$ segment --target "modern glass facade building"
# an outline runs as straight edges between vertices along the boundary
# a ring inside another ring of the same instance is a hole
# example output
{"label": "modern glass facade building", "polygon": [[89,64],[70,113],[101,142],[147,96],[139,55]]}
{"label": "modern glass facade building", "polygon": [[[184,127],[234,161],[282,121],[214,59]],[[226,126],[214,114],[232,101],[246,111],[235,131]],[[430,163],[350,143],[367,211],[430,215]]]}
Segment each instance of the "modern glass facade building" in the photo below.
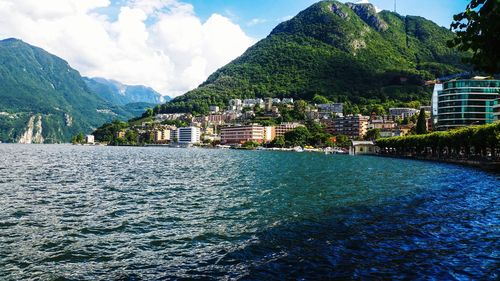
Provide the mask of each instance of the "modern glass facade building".
{"label": "modern glass facade building", "polygon": [[500,120],[500,97],[495,101],[497,102],[494,102],[493,110],[493,114],[496,118],[496,120]]}
{"label": "modern glass facade building", "polygon": [[498,103],[500,96],[500,80],[469,79],[471,80],[454,80],[443,83],[443,89],[438,91],[437,126],[437,130],[445,130],[458,127],[487,124],[494,122],[496,118],[494,111]]}

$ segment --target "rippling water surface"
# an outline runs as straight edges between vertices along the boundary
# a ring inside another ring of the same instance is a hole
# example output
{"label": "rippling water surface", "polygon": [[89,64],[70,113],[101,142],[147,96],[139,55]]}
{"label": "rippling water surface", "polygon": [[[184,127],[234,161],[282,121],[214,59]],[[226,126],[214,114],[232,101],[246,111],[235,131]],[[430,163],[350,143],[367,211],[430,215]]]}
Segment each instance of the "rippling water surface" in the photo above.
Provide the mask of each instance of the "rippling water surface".
{"label": "rippling water surface", "polygon": [[0,280],[153,280],[176,279],[238,279],[251,280],[296,279],[310,280],[327,279],[500,279],[500,181],[498,175],[451,165],[392,159],[299,153],[189,149],[90,147],[55,145],[0,145]]}

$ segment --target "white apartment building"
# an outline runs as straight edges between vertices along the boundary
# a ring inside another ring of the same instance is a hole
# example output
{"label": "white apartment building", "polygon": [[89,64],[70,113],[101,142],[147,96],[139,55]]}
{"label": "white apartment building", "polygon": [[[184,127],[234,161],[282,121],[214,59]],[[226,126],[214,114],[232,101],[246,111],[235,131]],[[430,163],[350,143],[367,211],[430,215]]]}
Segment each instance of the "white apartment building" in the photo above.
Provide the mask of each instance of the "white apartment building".
{"label": "white apartment building", "polygon": [[178,143],[181,144],[195,144],[200,143],[201,132],[199,127],[182,127],[177,129],[177,135]]}

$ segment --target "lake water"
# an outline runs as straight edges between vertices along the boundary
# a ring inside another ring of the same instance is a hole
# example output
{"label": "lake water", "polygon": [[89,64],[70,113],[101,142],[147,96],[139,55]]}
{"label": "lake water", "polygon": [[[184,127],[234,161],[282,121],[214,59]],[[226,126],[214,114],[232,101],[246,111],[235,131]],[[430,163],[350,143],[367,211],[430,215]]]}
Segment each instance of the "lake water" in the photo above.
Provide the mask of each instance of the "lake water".
{"label": "lake water", "polygon": [[232,279],[255,280],[292,279],[301,280],[338,279],[500,279],[500,175],[458,166],[408,160],[285,152],[113,147],[91,147],[60,145],[4,145],[0,146],[0,280],[105,280]]}

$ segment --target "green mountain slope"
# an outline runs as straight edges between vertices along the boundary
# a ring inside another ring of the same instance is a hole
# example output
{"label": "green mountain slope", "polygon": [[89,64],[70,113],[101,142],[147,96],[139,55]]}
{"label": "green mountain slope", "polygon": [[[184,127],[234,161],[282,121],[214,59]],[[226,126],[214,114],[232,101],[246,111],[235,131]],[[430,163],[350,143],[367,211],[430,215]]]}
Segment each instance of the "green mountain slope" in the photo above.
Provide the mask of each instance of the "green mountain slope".
{"label": "green mountain slope", "polygon": [[214,73],[198,88],[161,106],[160,112],[206,112],[209,105],[225,105],[230,98],[275,97],[290,97],[309,100],[316,94],[324,95],[333,101],[348,102],[355,104],[420,101],[428,103],[431,95],[431,89],[424,87],[424,81],[441,76],[464,71],[467,67],[460,63],[460,54],[446,47],[446,41],[454,37],[453,33],[424,18],[412,16],[403,16],[387,11],[376,13],[372,4],[345,4],[335,1],[323,1],[313,5],[290,20],[282,23],[275,28],[269,36],[247,50],[243,55]]}
{"label": "green mountain slope", "polygon": [[125,105],[131,103],[140,103],[159,104],[164,102],[168,102],[171,98],[167,96],[164,97],[153,89],[151,88],[140,85],[126,85],[117,81],[100,78],[88,78],[84,77],[84,80],[88,87],[94,92],[98,94],[104,99],[118,105]]}
{"label": "green mountain slope", "polygon": [[71,136],[79,132],[88,132],[104,123],[114,119],[123,119],[133,117],[126,108],[113,105],[90,90],[78,72],[70,67],[67,62],[39,48],[30,45],[16,39],[8,39],[0,41],[0,141],[5,142],[41,143],[66,142],[70,140]]}

